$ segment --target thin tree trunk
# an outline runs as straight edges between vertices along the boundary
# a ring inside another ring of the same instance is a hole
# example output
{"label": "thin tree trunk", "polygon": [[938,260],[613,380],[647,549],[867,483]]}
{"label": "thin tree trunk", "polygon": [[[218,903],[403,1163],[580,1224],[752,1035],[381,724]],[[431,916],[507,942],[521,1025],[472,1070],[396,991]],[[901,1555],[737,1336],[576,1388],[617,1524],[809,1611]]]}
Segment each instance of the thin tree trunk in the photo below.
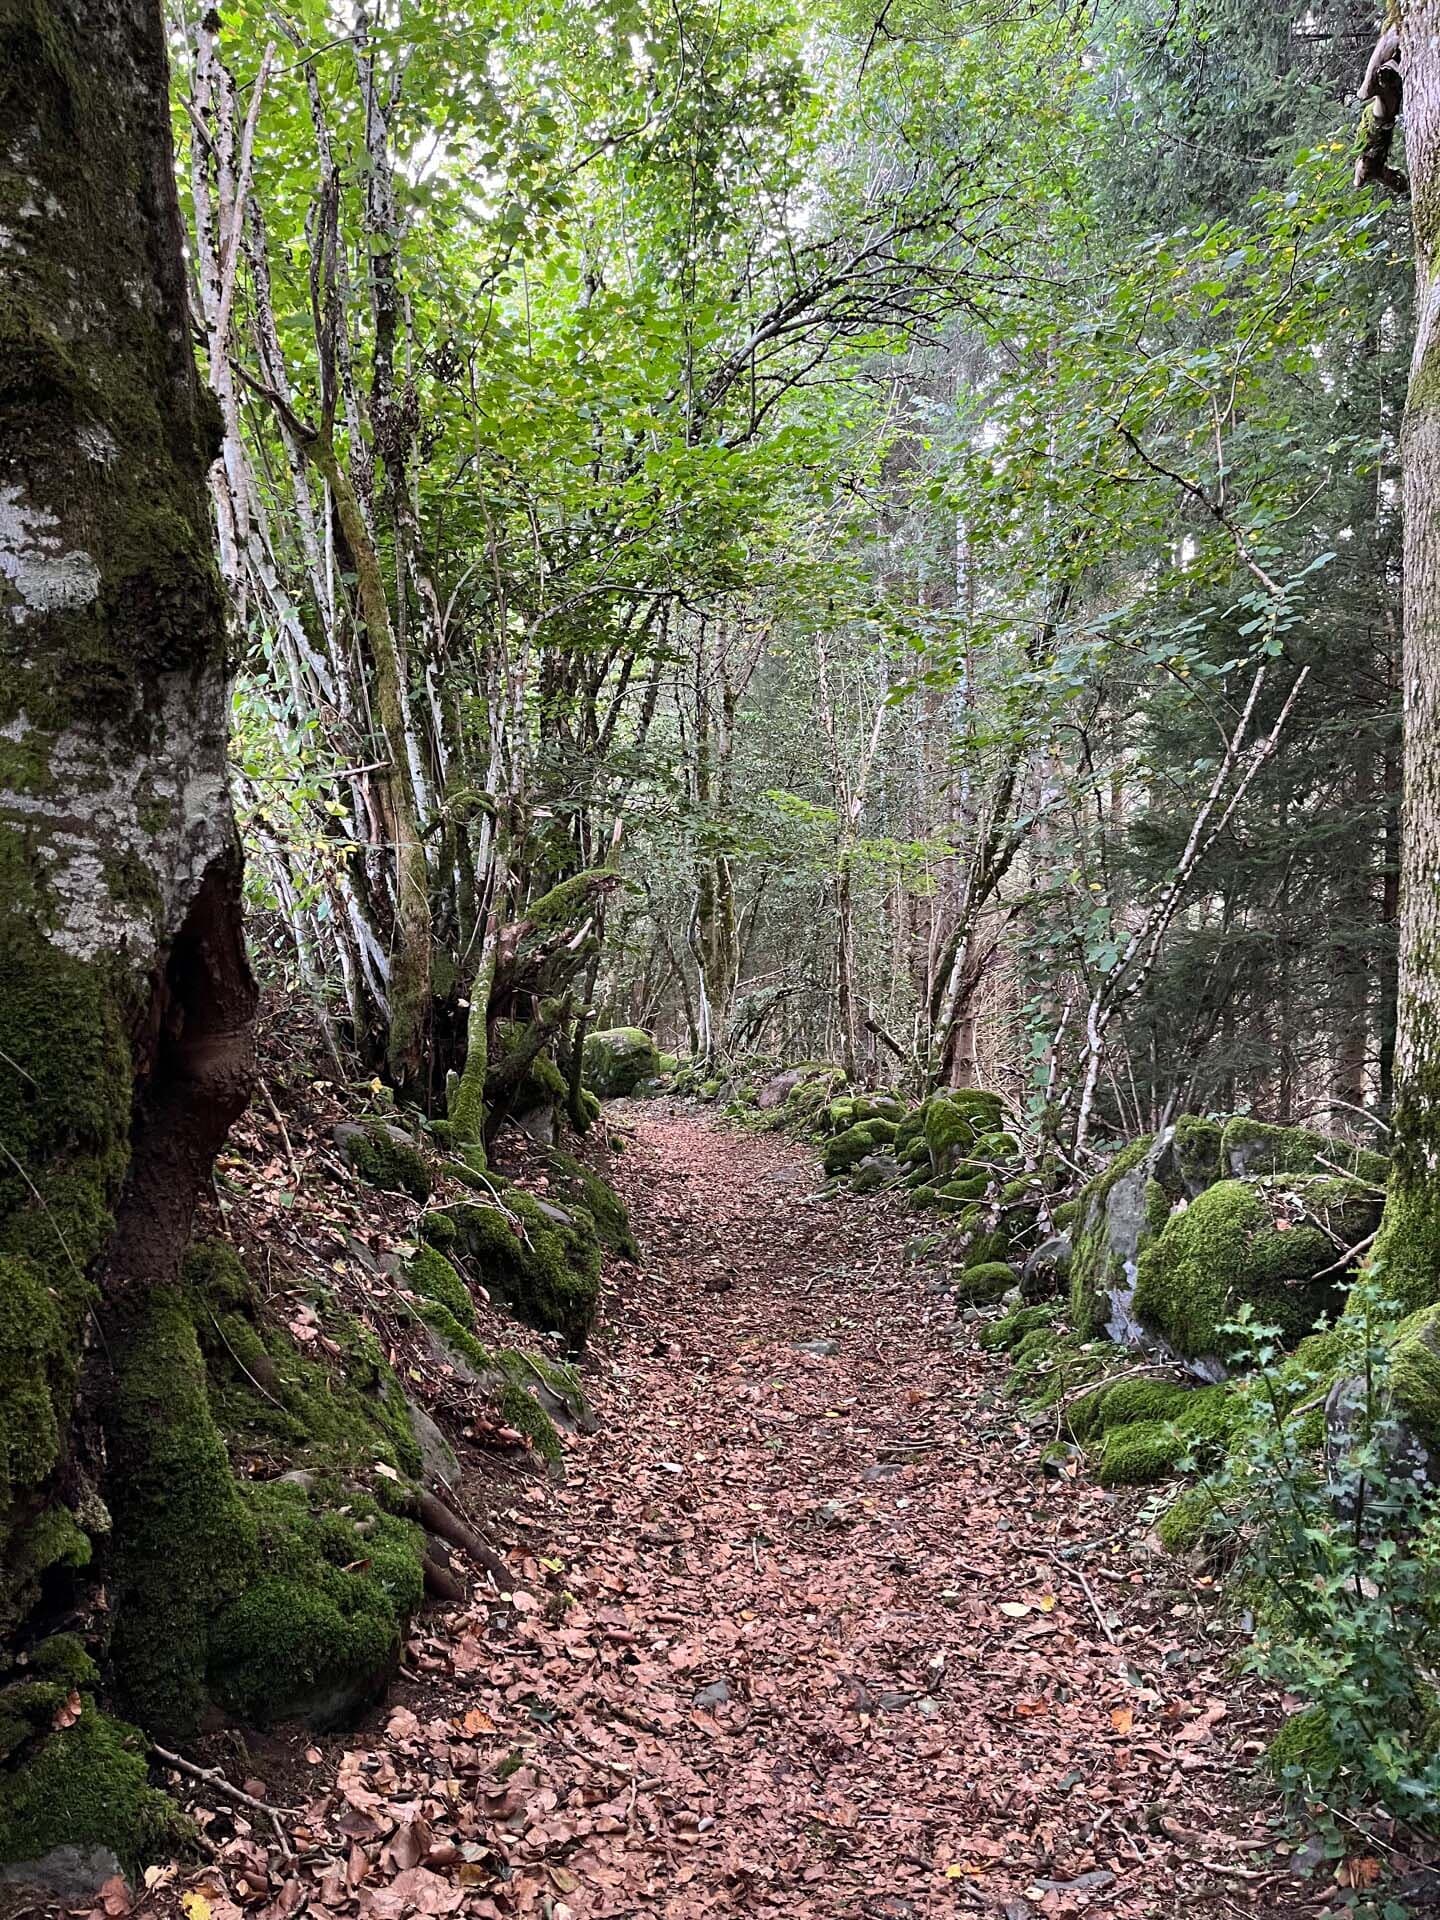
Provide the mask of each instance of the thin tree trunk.
{"label": "thin tree trunk", "polygon": [[1440,0],[1419,0],[1405,10],[1401,34],[1407,153],[1413,186],[1416,274],[1416,336],[1402,437],[1404,485],[1404,621],[1403,654],[1404,772],[1398,1010],[1395,1057],[1394,1162],[1383,1220],[1372,1265],[1387,1293],[1409,1308],[1440,1298],[1440,534],[1440,210]]}

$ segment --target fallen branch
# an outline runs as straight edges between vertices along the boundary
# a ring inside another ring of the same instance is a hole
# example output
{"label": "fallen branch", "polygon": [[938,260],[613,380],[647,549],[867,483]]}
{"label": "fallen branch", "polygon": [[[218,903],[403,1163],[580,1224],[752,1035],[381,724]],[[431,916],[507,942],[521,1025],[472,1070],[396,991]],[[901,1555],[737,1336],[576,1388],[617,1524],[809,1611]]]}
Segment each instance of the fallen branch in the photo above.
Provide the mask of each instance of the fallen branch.
{"label": "fallen branch", "polygon": [[267,1817],[273,1825],[282,1852],[287,1859],[294,1859],[294,1850],[284,1830],[280,1815],[294,1810],[276,1808],[229,1782],[218,1768],[204,1768],[161,1746],[152,1743],[151,1753],[164,1764],[206,1786],[223,1797],[249,1808]]}

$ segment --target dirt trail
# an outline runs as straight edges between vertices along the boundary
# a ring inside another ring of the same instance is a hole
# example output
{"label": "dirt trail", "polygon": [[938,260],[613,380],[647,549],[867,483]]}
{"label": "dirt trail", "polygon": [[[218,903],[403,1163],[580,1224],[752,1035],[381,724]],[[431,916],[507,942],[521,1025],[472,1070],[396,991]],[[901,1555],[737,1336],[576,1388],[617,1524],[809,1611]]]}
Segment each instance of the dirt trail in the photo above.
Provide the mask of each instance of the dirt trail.
{"label": "dirt trail", "polygon": [[474,1836],[505,1863],[478,1901],[481,1914],[666,1915],[872,1916],[1302,1912],[1306,1904],[1235,1808],[1240,1709],[1228,1695],[1217,1648],[1154,1566],[1134,1571],[1124,1509],[1079,1477],[1045,1478],[1032,1440],[996,1398],[1000,1367],[954,1337],[954,1307],[901,1259],[914,1218],[870,1202],[813,1200],[814,1158],[775,1136],[751,1137],[675,1108],[638,1108],[625,1174],[647,1258],[598,1344],[600,1436],[573,1448],[567,1481],[535,1525],[532,1591],[453,1625],[448,1651],[473,1689],[469,1731],[488,1760],[509,1747],[511,1777],[481,1787]]}

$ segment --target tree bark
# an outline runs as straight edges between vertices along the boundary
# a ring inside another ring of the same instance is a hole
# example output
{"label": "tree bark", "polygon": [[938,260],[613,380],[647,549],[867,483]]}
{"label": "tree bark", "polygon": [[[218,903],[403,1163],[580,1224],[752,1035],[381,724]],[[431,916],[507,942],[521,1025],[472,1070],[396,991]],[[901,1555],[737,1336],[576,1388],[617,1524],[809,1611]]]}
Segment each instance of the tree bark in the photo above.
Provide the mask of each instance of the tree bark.
{"label": "tree bark", "polygon": [[1440,1298],[1440,257],[1440,0],[1420,0],[1406,8],[1401,24],[1407,155],[1413,189],[1416,286],[1416,333],[1402,437],[1405,512],[1403,672],[1404,776],[1393,1173],[1371,1267],[1387,1293],[1408,1308]]}
{"label": "tree bark", "polygon": [[[75,1410],[82,1374],[103,1385],[139,1302],[177,1277],[199,1191],[250,1087],[254,991],[243,951],[239,852],[226,777],[226,631],[205,480],[220,445],[220,414],[194,370],[173,165],[164,28],[159,0],[0,0],[0,540],[0,1428],[32,1439],[9,1451],[0,1530],[0,1626],[13,1626],[33,1603],[44,1568],[49,1510],[76,1492]],[[83,1345],[97,1307],[104,1340],[88,1364]]]}

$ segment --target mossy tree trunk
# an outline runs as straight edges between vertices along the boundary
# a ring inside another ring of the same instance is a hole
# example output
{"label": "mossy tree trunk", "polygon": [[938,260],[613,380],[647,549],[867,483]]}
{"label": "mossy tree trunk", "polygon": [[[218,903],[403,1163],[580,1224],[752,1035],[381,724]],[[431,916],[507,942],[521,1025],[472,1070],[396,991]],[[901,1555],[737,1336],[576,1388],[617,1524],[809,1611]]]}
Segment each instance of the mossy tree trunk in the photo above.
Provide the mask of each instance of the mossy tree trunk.
{"label": "mossy tree trunk", "polygon": [[1403,677],[1404,781],[1398,1023],[1394,1066],[1393,1171],[1373,1267],[1388,1292],[1407,1307],[1440,1298],[1440,0],[1421,0],[1405,9],[1401,29],[1407,152],[1413,195],[1416,286],[1416,336],[1402,438],[1405,519]]}
{"label": "mossy tree trunk", "polygon": [[[121,1364],[147,1297],[176,1279],[200,1188],[250,1085],[253,990],[242,942],[239,850],[226,779],[226,632],[205,481],[219,444],[219,414],[194,369],[173,168],[164,28],[159,0],[0,0],[0,608],[0,1431],[30,1437],[0,1454],[0,1630],[31,1608],[46,1564],[74,1547],[101,1456],[74,1415],[82,1380],[103,1424],[111,1364]],[[86,1330],[97,1323],[106,1336],[86,1355]]]}

